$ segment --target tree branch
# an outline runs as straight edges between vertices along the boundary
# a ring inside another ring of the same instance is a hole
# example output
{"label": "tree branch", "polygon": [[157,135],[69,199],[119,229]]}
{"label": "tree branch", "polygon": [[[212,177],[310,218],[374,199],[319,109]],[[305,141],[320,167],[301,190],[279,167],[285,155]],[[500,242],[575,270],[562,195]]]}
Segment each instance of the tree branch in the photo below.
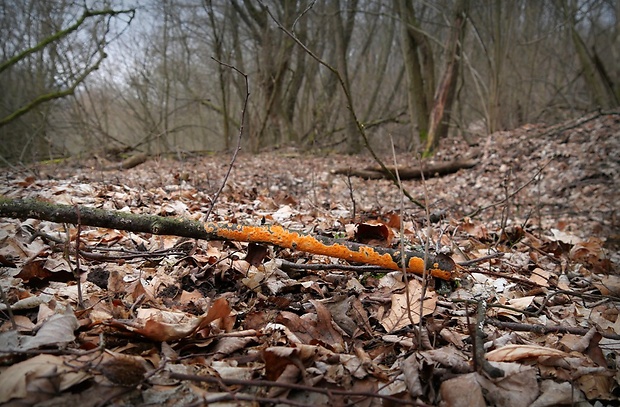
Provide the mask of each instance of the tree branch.
{"label": "tree branch", "polygon": [[[111,211],[89,207],[79,206],[80,225],[124,230],[133,232],[186,237],[208,240],[227,240],[269,244],[285,248],[343,259],[349,261],[374,265],[393,270],[400,270],[403,260],[407,267],[407,271],[421,275],[425,273],[448,281],[455,277],[455,264],[452,259],[445,255],[429,256],[425,264],[424,253],[413,251],[406,251],[403,256],[400,250],[372,246],[316,235],[310,235],[297,231],[289,230],[277,225],[255,226],[246,226],[237,224],[208,222],[204,223],[187,219]],[[10,199],[0,196],[0,217],[6,217],[24,219],[29,218],[45,220],[60,223],[78,224],[76,206],[54,204],[33,199]]]}
{"label": "tree branch", "polygon": [[135,9],[129,9],[127,10],[122,10],[118,11],[112,10],[105,10],[95,11],[85,10],[81,17],[72,25],[63,30],[59,31],[40,42],[35,46],[28,49],[0,64],[0,73],[32,54],[41,50],[51,43],[60,39],[75,31],[84,23],[87,18],[102,15],[107,15],[111,17],[116,15],[129,13],[133,15],[135,13]]}

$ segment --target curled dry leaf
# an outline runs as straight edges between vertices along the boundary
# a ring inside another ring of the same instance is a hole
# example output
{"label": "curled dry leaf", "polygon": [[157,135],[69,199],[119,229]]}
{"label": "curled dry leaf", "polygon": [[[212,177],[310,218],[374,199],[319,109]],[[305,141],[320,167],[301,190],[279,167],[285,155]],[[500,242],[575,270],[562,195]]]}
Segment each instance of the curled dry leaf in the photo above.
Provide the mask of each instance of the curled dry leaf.
{"label": "curled dry leaf", "polygon": [[616,275],[605,275],[600,278],[600,281],[593,282],[593,284],[603,295],[610,296],[620,297],[620,276]]}
{"label": "curled dry leaf", "polygon": [[117,354],[110,359],[102,363],[97,369],[112,383],[124,386],[134,386],[139,384],[143,381],[147,371],[144,365],[145,361],[141,358]]}
{"label": "curled dry leaf", "polygon": [[134,332],[152,340],[162,342],[170,342],[185,338],[193,334],[199,330],[204,330],[212,321],[229,316],[231,310],[226,299],[220,298],[214,302],[208,312],[202,316],[196,317],[180,312],[169,312],[153,309],[141,309],[139,312],[145,317],[136,321],[125,321],[117,320],[109,321],[108,324],[112,326]]}
{"label": "curled dry leaf", "polygon": [[48,346],[59,346],[64,345],[75,340],[74,332],[79,326],[78,321],[69,307],[65,314],[57,314],[53,315],[46,321],[41,326],[34,336],[21,334],[14,331],[10,331],[0,334],[0,348],[6,351],[20,352]]}
{"label": "curled dry leaf", "polygon": [[534,345],[507,345],[503,347],[492,351],[486,354],[487,361],[506,362],[521,360],[523,359],[536,358],[543,356],[548,357],[554,356],[555,357],[568,357],[569,354],[560,350]]}
{"label": "curled dry leaf", "polygon": [[392,302],[389,314],[381,320],[381,325],[385,328],[387,332],[392,332],[409,325],[416,324],[420,321],[420,301],[423,305],[422,316],[428,315],[433,313],[435,309],[437,301],[437,293],[433,291],[427,290],[425,298],[421,299],[422,291],[422,284],[417,280],[413,279],[409,281],[409,290],[399,294],[393,294],[391,297]]}
{"label": "curled dry leaf", "polygon": [[78,370],[71,366],[71,358],[42,354],[22,362],[14,364],[5,370],[0,374],[0,403],[4,403],[12,399],[22,399],[27,397],[33,405],[38,401],[42,401],[54,396],[54,392],[46,394],[36,390],[46,388],[50,382],[54,382],[55,388],[59,391],[63,391],[89,378],[90,374],[82,370]]}

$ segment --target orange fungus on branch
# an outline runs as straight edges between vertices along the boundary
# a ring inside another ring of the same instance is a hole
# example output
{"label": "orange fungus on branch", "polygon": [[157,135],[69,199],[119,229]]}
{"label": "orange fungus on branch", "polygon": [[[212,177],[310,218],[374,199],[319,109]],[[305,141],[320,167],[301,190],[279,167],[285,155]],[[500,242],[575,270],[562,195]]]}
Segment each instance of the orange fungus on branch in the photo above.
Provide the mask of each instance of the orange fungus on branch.
{"label": "orange fungus on branch", "polygon": [[[347,241],[337,240],[322,236],[314,236],[286,229],[278,225],[264,226],[248,226],[229,223],[223,224],[208,222],[204,226],[207,233],[219,239],[270,244],[285,248],[316,254],[339,258],[350,261],[375,265],[388,269],[397,270],[401,268],[400,263],[401,253],[390,249],[369,246]],[[433,257],[429,258],[431,266],[427,268],[431,276],[447,280],[453,278],[454,263],[450,260],[444,260],[441,267]],[[422,275],[425,271],[423,254],[416,252],[408,252],[404,254],[407,261],[407,271]]]}

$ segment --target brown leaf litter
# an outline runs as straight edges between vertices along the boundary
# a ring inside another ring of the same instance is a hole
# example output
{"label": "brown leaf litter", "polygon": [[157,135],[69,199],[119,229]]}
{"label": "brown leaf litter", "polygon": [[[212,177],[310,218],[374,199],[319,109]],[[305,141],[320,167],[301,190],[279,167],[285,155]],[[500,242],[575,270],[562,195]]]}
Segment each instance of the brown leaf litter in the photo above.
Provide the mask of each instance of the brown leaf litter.
{"label": "brown leaf litter", "polygon": [[[292,151],[240,156],[209,220],[251,225],[273,224],[327,236],[355,239],[399,247],[402,239],[408,248],[446,253],[462,264],[462,280],[450,286],[393,271],[373,269],[331,258],[267,246],[249,249],[247,243],[201,241],[82,226],[79,238],[80,263],[76,263],[77,227],[41,221],[0,219],[0,252],[3,324],[0,330],[0,393],[2,402],[96,405],[230,405],[278,404],[283,405],[463,405],[546,406],[562,404],[608,405],[620,396],[618,361],[620,330],[619,254],[620,114],[596,114],[552,127],[532,124],[481,139],[475,153],[459,139],[445,140],[434,164],[475,156],[477,166],[441,177],[403,183],[417,200],[428,203],[431,225],[424,210],[407,202],[401,214],[401,192],[388,180],[364,180],[330,172],[338,167],[364,168],[374,163],[367,156],[311,156]],[[22,171],[9,171],[3,178],[0,194],[13,198],[33,197],[60,203],[203,220],[226,173],[229,157],[220,154],[183,160],[153,159],[129,170],[97,170],[94,162],[38,166]],[[492,378],[474,359],[475,346],[481,346],[487,361],[504,375]],[[419,160],[403,153],[397,157],[398,165],[417,166]],[[80,276],[84,308],[79,308],[75,273]],[[483,299],[488,307],[482,321],[477,319],[476,308]],[[475,344],[477,323],[483,328],[482,344]]]}

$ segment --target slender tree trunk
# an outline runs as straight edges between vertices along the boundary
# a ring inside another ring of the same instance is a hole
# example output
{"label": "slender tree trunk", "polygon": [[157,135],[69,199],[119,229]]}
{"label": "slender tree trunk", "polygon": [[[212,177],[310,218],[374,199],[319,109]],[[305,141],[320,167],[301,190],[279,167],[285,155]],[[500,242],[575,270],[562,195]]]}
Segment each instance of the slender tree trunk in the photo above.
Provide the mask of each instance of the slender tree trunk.
{"label": "slender tree trunk", "polygon": [[568,4],[565,13],[569,14],[568,17],[571,22],[570,32],[572,41],[578,58],[583,71],[583,76],[594,103],[600,108],[610,108],[618,105],[618,101],[614,92],[613,85],[609,82],[607,72],[595,53],[591,54],[588,50],[587,46],[578,31],[575,17],[577,4]]}
{"label": "slender tree trunk", "polygon": [[[336,67],[342,78],[347,91],[351,94],[351,89],[347,59],[347,55],[350,41],[354,25],[356,11],[358,0],[346,0],[346,8],[344,12],[341,9],[340,0],[332,0],[331,4],[332,10],[335,14],[334,18],[335,24],[335,37]],[[357,130],[356,122],[352,110],[355,106],[350,106],[347,113],[345,129],[348,144],[347,151],[351,154],[356,154],[360,152],[362,148],[362,142]]]}
{"label": "slender tree trunk", "polygon": [[429,132],[424,155],[431,155],[437,148],[441,139],[447,135],[449,129],[448,125],[450,118],[452,105],[453,105],[459,70],[463,39],[464,39],[466,23],[466,16],[468,9],[468,0],[457,0],[455,7],[454,21],[447,51],[446,66],[434,99],[432,110],[430,114]]}
{"label": "slender tree trunk", "polygon": [[[419,146],[420,140],[425,140],[428,134],[429,122],[429,98],[427,92],[434,81],[434,73],[428,69],[433,66],[433,59],[428,44],[422,44],[425,36],[418,32],[419,28],[411,2],[407,0],[396,0],[395,4],[401,17],[401,43],[403,58],[407,76],[407,84],[408,108],[413,134],[412,140],[414,147]],[[413,131],[413,126],[417,124],[418,132]],[[423,60],[426,67],[423,71]]]}

